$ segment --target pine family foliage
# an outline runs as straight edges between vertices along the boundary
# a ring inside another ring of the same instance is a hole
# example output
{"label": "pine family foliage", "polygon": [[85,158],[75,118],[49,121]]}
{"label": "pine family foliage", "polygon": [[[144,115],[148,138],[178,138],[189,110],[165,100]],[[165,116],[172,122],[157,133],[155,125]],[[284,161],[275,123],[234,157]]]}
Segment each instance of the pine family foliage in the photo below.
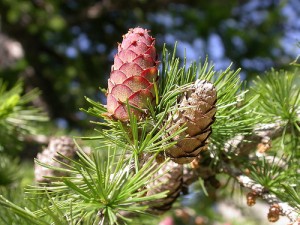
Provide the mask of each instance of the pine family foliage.
{"label": "pine family foliage", "polygon": [[[161,68],[158,72],[159,79],[153,85],[151,96],[140,109],[127,99],[118,102],[123,108],[127,119],[109,115],[106,106],[87,98],[92,107],[84,111],[96,118],[94,122],[98,135],[79,138],[85,141],[92,141],[96,147],[87,152],[77,144],[77,158],[69,157],[58,152],[59,157],[52,159],[61,164],[53,163],[44,164],[42,160],[36,160],[37,166],[60,172],[47,177],[47,183],[39,183],[26,188],[26,209],[23,201],[18,205],[1,195],[0,204],[13,213],[0,214],[3,221],[18,221],[22,218],[22,224],[54,224],[58,225],[93,224],[132,224],[139,218],[163,213],[171,208],[172,204],[177,201],[179,196],[185,194],[189,185],[196,181],[201,181],[203,192],[208,193],[233,180],[252,192],[246,196],[250,205],[255,207],[255,200],[261,198],[270,204],[269,220],[275,221],[281,215],[288,216],[292,223],[296,221],[300,212],[299,166],[300,112],[300,75],[297,70],[285,71],[271,71],[267,74],[257,78],[251,88],[247,89],[239,78],[239,70],[234,71],[229,67],[224,71],[215,71],[213,65],[206,60],[198,65],[194,63],[189,66],[176,57],[176,44],[173,53],[164,48],[161,60]],[[197,116],[205,115],[203,120],[212,119],[195,134],[208,133],[200,145],[202,149],[195,154],[192,161],[188,160],[179,164],[171,156],[170,149],[185,147],[177,143],[188,138],[187,112],[196,112],[205,106],[207,110]],[[197,101],[204,101],[200,104],[181,103],[195,93],[195,86],[200,83],[209,85],[209,90],[205,95],[201,90]],[[174,120],[176,116],[186,118],[179,126]],[[228,179],[215,180],[218,174],[227,174]],[[141,118],[134,110],[145,113]],[[151,66],[157,65],[151,58]],[[224,189],[234,187],[224,185]],[[108,93],[113,95],[112,87]],[[109,114],[115,114],[115,109]]]}
{"label": "pine family foliage", "polygon": [[0,159],[0,185],[10,185],[20,177],[20,168],[17,155],[22,147],[26,135],[33,134],[37,134],[37,123],[42,122],[47,120],[47,118],[43,112],[39,109],[28,105],[39,93],[39,91],[35,89],[24,95],[23,92],[23,85],[21,81],[19,81],[11,87],[9,88],[7,84],[0,79]]}
{"label": "pine family foliage", "polygon": [[23,139],[26,134],[36,134],[37,130],[35,126],[37,122],[46,121],[47,119],[44,113],[40,109],[28,105],[40,92],[36,89],[32,90],[26,94],[23,94],[23,86],[21,81],[17,82],[12,88],[8,88],[6,83],[0,79],[0,137],[1,135],[0,144],[0,152],[5,152],[13,156],[20,148],[21,143]]}

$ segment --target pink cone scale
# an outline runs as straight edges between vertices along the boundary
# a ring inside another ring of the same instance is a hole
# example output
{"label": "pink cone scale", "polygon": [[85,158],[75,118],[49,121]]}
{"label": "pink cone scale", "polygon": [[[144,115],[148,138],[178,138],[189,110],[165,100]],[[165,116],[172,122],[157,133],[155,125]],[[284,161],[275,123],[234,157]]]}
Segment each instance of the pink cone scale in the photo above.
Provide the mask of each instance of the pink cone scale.
{"label": "pink cone scale", "polygon": [[111,70],[110,77],[108,80],[107,101],[107,110],[110,117],[124,122],[129,120],[129,115],[128,108],[126,104],[128,102],[130,108],[130,112],[139,118],[146,115],[148,106],[149,103],[154,104],[155,100],[154,84],[158,78],[158,64],[155,46],[155,39],[149,35],[149,31],[139,27],[137,28],[129,29],[128,33],[123,36],[123,41],[118,47],[118,52],[114,58],[114,63]]}

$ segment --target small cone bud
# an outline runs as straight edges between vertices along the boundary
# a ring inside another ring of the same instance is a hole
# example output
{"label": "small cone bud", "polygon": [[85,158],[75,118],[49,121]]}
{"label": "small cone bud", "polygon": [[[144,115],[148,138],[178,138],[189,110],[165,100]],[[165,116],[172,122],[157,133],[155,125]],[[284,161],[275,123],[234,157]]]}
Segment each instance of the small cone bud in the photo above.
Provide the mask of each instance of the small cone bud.
{"label": "small cone bud", "polygon": [[276,222],[278,221],[280,216],[281,210],[278,204],[273,204],[270,208],[269,210],[268,217],[269,222]]}
{"label": "small cone bud", "polygon": [[247,205],[250,206],[252,206],[256,204],[257,194],[254,192],[249,192],[246,197],[247,201]]}
{"label": "small cone bud", "polygon": [[204,80],[197,80],[194,84],[190,86],[186,92],[181,97],[179,101],[180,106],[178,110],[170,114],[172,121],[170,126],[175,128],[168,133],[171,135],[177,131],[182,127],[186,126],[186,129],[178,135],[173,138],[178,143],[166,150],[166,154],[175,162],[181,164],[190,163],[198,156],[200,152],[207,149],[207,140],[211,133],[211,124],[214,122],[216,110],[215,104],[217,99],[216,90],[212,83]]}

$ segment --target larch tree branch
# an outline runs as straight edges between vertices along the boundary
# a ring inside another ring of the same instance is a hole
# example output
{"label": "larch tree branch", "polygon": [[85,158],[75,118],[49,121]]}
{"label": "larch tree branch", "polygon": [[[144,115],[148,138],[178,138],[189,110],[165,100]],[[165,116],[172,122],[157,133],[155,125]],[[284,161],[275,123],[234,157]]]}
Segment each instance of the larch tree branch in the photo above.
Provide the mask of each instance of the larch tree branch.
{"label": "larch tree branch", "polygon": [[277,204],[279,205],[281,211],[281,215],[286,216],[287,216],[292,223],[299,221],[299,216],[295,209],[287,203],[286,202],[282,202],[276,195],[269,192],[265,187],[260,184],[259,184],[247,176],[243,174],[237,169],[230,166],[228,164],[222,163],[221,169],[220,170],[228,174],[232,177],[236,179],[240,184],[242,186],[249,189],[254,192],[264,200],[270,205]]}

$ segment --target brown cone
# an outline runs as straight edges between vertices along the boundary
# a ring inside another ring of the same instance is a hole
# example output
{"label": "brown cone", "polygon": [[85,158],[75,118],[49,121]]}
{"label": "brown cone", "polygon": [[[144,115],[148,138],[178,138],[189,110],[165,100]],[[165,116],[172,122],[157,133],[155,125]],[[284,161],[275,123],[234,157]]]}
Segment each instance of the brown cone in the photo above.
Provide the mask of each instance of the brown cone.
{"label": "brown cone", "polygon": [[[183,166],[170,161],[164,164],[164,166],[153,176],[158,177],[153,182],[146,187],[149,191],[147,193],[148,196],[166,191],[168,191],[167,196],[164,198],[149,202],[149,212],[153,214],[162,214],[171,208],[173,204],[179,196],[182,188],[183,180]],[[156,165],[159,166],[159,164]]]}
{"label": "brown cone", "polygon": [[211,133],[211,125],[214,121],[215,118],[217,97],[216,90],[213,84],[204,80],[198,80],[193,84],[192,84],[179,100],[179,109],[170,114],[172,120],[170,124],[173,129],[169,133],[170,136],[183,126],[187,129],[172,139],[178,142],[173,146],[166,150],[166,154],[176,163],[183,164],[192,162],[199,154],[199,153],[207,148],[207,139]]}
{"label": "brown cone", "polygon": [[[76,150],[77,149],[73,141],[70,137],[69,137],[64,136],[56,138],[52,138],[49,143],[47,148],[37,155],[37,160],[42,163],[56,167],[63,167],[63,165],[55,160],[57,160],[61,162],[68,163],[67,160],[59,155],[58,152],[63,155],[69,158],[74,158]],[[67,175],[62,172],[60,172],[35,164],[35,168],[34,170],[35,176],[35,180],[40,183],[47,183],[51,182],[49,178],[45,178],[47,177],[56,176],[62,176]]]}

